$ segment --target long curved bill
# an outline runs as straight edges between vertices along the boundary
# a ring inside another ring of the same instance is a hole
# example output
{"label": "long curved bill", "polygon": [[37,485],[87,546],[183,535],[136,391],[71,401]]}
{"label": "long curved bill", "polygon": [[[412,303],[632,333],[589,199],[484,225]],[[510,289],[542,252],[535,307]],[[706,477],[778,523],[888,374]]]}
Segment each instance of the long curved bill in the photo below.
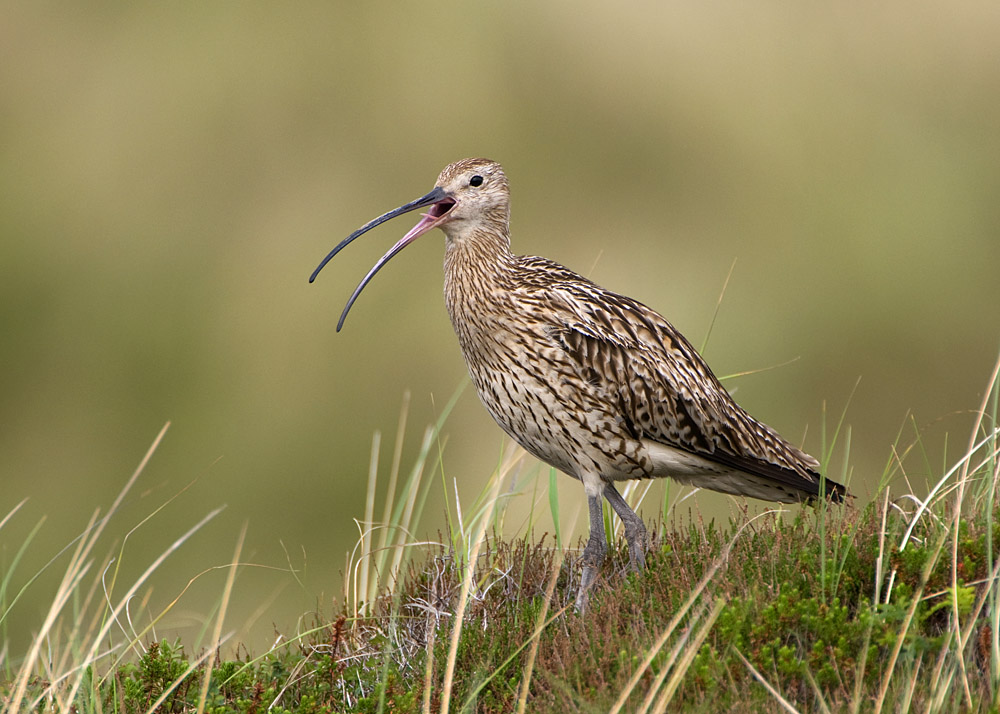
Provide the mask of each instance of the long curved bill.
{"label": "long curved bill", "polygon": [[350,297],[341,315],[336,329],[340,332],[349,311],[364,288],[374,276],[387,262],[415,239],[439,225],[454,204],[454,200],[448,197],[442,188],[436,186],[432,191],[424,196],[377,217],[354,232],[337,245],[322,261],[309,277],[311,284],[326,264],[344,248],[354,240],[375,227],[397,216],[429,205],[436,207],[423,216],[420,222],[405,235],[382,257],[360,282]]}

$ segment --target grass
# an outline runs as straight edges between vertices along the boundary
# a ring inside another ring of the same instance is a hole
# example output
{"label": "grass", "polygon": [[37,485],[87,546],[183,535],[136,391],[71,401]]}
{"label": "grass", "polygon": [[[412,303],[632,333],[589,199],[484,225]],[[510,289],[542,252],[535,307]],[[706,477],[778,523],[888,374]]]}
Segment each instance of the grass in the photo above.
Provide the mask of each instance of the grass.
{"label": "grass", "polygon": [[[155,624],[171,607],[137,625],[129,604],[152,572],[216,514],[208,512],[156,558],[134,584],[116,587],[116,571],[127,545],[97,564],[94,545],[165,434],[161,433],[107,514],[97,514],[62,556],[69,561],[30,649],[23,654],[0,650],[0,702],[6,711],[146,712],[511,712],[818,711],[823,712],[996,711],[1000,702],[1000,612],[997,608],[1000,542],[995,499],[1000,470],[997,363],[963,454],[942,472],[926,497],[891,494],[889,486],[909,482],[909,457],[923,458],[919,438],[893,445],[880,490],[872,503],[750,513],[744,506],[725,524],[707,522],[665,503],[644,572],[632,575],[614,522],[608,522],[616,543],[583,617],[572,609],[580,572],[573,554],[564,558],[557,500],[537,488],[551,473],[522,468],[520,451],[507,449],[475,502],[462,505],[441,468],[441,430],[453,400],[425,433],[417,460],[404,475],[400,457],[407,412],[404,400],[379,521],[375,521],[381,436],[375,434],[366,505],[339,610],[261,654],[224,655],[226,606],[233,592],[244,534],[238,535],[210,632],[203,643],[169,642],[155,637]],[[547,503],[557,527],[554,536],[534,534],[535,511],[516,537],[502,537],[506,507],[515,494],[528,494],[536,505]],[[436,483],[449,497],[447,532],[435,542],[418,540],[423,503]],[[0,626],[16,615],[34,580],[13,593],[11,576],[37,528],[0,579]],[[836,447],[849,451],[850,432],[840,422],[823,450],[826,468]],[[0,530],[20,513],[21,503],[0,519]],[[632,503],[643,499],[645,484],[628,490]]]}

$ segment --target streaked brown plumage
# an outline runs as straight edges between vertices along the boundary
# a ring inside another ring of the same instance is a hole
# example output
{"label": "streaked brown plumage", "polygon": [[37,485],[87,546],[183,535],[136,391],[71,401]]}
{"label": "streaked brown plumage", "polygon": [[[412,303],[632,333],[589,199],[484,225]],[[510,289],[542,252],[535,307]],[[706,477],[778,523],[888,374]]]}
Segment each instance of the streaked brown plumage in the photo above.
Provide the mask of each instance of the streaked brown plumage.
{"label": "streaked brown plumage", "polygon": [[429,212],[368,273],[349,300],[338,323],[338,331],[358,295],[375,273],[406,245],[435,227],[447,235],[444,265],[446,305],[480,400],[503,430],[530,453],[583,482],[588,496],[592,532],[583,556],[584,567],[579,599],[581,607],[606,551],[600,499],[606,497],[623,522],[634,568],[644,565],[645,526],[615,489],[614,481],[662,476],[713,490],[781,502],[805,501],[824,493],[840,501],[847,493],[842,485],[820,478],[818,462],[740,408],[686,339],[655,311],[632,299],[604,289],[560,265],[542,258],[514,255],[509,248],[509,188],[500,164],[486,159],[465,159],[445,167],[431,193],[371,221],[339,244],[316,269],[309,281],[346,245],[371,228],[402,213],[429,205]]}

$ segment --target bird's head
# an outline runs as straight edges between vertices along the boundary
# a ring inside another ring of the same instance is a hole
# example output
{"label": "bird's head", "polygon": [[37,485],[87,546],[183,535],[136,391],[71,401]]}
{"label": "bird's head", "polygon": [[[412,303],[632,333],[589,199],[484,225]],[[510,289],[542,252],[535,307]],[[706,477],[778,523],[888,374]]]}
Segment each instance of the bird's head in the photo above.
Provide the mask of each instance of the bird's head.
{"label": "bird's head", "polygon": [[449,165],[439,175],[435,190],[441,189],[445,198],[433,206],[429,214],[436,217],[437,222],[427,226],[426,231],[439,226],[450,239],[460,239],[465,232],[482,227],[505,230],[509,219],[509,189],[507,179],[500,164],[489,159],[475,158],[462,160]]}
{"label": "bird's head", "polygon": [[313,282],[324,266],[347,245],[371,229],[395,217],[414,210],[429,207],[419,222],[388,251],[369,272],[354,291],[343,311],[337,326],[339,332],[351,307],[365,286],[388,261],[417,238],[435,228],[441,228],[450,241],[460,240],[480,230],[506,232],[509,215],[509,190],[506,177],[499,163],[485,158],[470,158],[452,163],[442,171],[433,190],[424,196],[379,216],[357,230],[335,247],[312,273],[309,282]]}

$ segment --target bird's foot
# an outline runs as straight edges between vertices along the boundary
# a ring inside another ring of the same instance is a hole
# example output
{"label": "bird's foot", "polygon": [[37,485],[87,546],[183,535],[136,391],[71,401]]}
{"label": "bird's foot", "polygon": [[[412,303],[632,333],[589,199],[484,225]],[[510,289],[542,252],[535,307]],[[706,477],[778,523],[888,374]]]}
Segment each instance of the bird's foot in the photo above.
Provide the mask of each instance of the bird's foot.
{"label": "bird's foot", "polygon": [[598,567],[590,564],[584,563],[582,571],[581,581],[575,604],[575,608],[579,614],[584,614],[589,600],[590,590],[597,576]]}
{"label": "bird's foot", "polygon": [[632,571],[637,573],[642,571],[645,567],[645,544],[641,542],[629,544],[630,558],[630,568]]}
{"label": "bird's foot", "polygon": [[626,524],[625,532],[626,540],[629,546],[630,562],[630,569],[634,572],[639,572],[645,568],[645,556],[647,536],[647,531],[644,525],[640,519],[636,518],[633,522]]}

